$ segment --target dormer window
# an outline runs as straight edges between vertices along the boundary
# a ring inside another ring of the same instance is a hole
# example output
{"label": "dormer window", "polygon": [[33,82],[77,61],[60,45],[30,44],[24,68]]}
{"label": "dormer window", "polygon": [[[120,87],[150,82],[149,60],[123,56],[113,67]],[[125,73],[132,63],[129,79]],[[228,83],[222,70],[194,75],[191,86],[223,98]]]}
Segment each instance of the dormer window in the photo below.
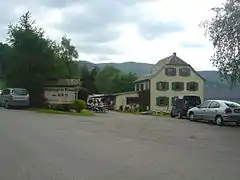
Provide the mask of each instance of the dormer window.
{"label": "dormer window", "polygon": [[176,68],[165,68],[165,75],[168,76],[176,76]]}
{"label": "dormer window", "polygon": [[190,76],[190,68],[180,68],[179,71],[179,76],[186,77]]}

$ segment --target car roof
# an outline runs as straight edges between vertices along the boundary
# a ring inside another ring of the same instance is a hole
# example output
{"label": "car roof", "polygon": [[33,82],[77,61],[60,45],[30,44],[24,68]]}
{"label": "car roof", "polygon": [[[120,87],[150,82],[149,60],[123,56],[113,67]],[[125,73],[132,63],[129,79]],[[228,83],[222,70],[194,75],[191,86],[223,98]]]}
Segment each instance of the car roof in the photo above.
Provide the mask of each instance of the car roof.
{"label": "car roof", "polygon": [[[227,100],[209,100],[210,101],[215,101],[221,103],[238,103],[236,102],[235,102]],[[207,100],[207,101],[208,101],[208,100]]]}

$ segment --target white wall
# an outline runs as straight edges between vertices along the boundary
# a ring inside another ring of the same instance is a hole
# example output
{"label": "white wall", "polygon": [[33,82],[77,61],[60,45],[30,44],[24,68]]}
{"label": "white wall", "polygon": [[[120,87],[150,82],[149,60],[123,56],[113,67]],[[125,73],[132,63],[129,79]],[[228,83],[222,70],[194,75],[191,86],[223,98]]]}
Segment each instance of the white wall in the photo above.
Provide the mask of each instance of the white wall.
{"label": "white wall", "polygon": [[71,103],[75,101],[77,97],[76,98],[75,92],[73,88],[55,87],[51,87],[49,88],[45,88],[44,92],[44,96],[49,104],[67,104]]}

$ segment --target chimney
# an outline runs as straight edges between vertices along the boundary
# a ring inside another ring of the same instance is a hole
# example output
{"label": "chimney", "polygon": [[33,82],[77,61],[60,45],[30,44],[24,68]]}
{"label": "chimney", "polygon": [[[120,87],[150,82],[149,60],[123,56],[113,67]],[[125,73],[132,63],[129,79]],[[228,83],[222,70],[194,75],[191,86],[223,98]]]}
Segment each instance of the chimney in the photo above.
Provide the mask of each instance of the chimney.
{"label": "chimney", "polygon": [[176,52],[175,53],[174,51],[173,56],[176,56]]}

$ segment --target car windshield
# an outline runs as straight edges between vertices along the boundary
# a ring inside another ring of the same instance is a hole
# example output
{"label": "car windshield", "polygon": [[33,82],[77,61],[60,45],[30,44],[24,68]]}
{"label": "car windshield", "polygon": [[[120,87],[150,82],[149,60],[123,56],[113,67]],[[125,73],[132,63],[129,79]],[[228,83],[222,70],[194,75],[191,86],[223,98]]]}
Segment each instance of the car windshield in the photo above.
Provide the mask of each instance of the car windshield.
{"label": "car windshield", "polygon": [[226,105],[231,108],[240,107],[240,104],[233,102],[225,102]]}
{"label": "car windshield", "polygon": [[14,89],[12,92],[13,95],[27,95],[28,94],[27,90],[23,89]]}

